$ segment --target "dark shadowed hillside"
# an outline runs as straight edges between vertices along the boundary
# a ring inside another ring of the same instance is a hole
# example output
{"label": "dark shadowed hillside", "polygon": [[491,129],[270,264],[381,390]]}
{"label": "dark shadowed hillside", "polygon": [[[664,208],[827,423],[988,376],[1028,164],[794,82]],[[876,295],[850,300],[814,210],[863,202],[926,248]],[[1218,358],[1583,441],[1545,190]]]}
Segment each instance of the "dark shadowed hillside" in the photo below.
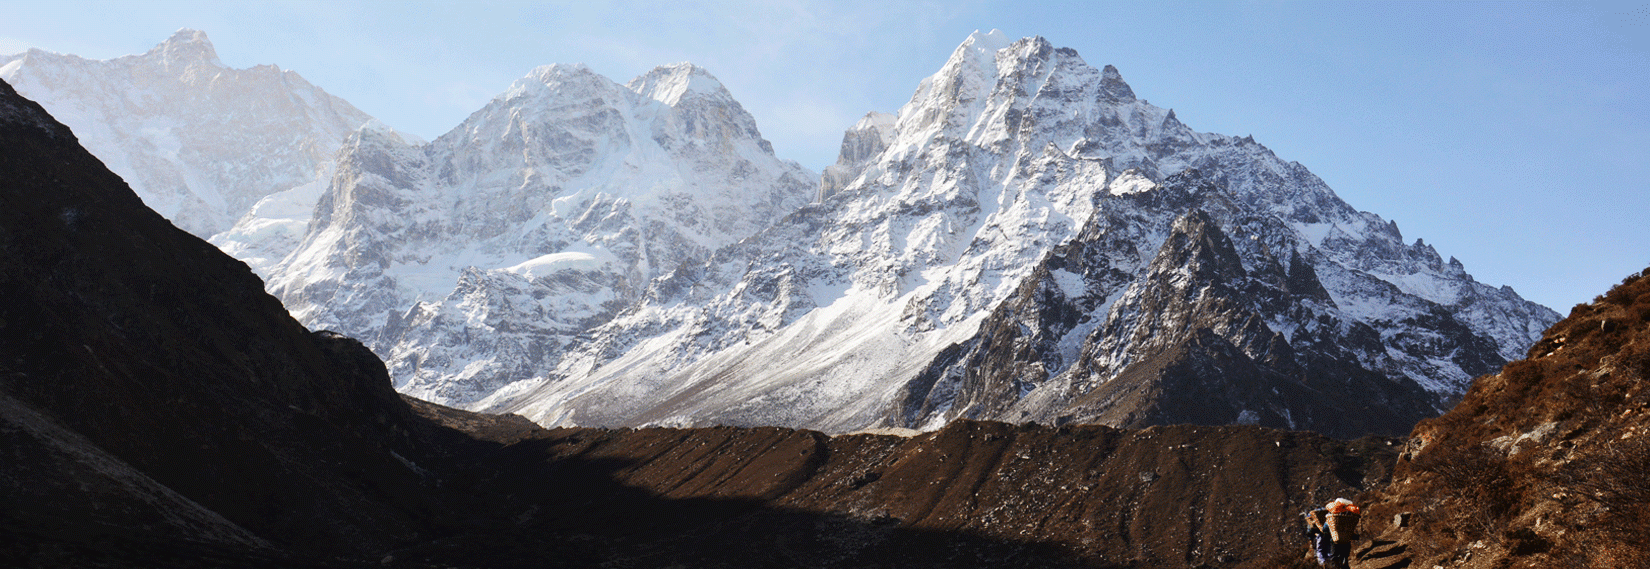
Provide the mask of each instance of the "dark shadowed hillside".
{"label": "dark shadowed hillside", "polygon": [[[918,566],[1262,567],[1299,549],[1300,541],[1293,514],[1337,495],[1351,496],[1384,481],[1395,450],[1389,440],[1372,438],[1350,443],[1313,434],[1252,427],[1176,426],[1127,431],[1098,426],[1047,427],[957,420],[941,431],[911,437],[865,434],[828,437],[815,432],[773,428],[725,428],[615,430],[476,427],[474,415],[420,403],[425,413],[509,445],[468,472],[497,503],[487,507],[530,535],[571,543],[605,543],[639,566],[907,567]],[[462,562],[477,544],[499,547],[498,538],[467,536],[461,542],[423,544],[396,556],[441,564]]]}
{"label": "dark shadowed hillside", "polygon": [[[1528,358],[1509,364],[1498,374],[1480,378],[1451,413],[1418,424],[1398,464],[1392,485],[1378,494],[1381,504],[1370,509],[1384,539],[1362,567],[1435,567],[1650,567],[1650,388],[1650,279],[1635,273],[1591,303],[1577,306],[1530,350]],[[1409,512],[1411,527],[1391,527],[1394,515]]]}
{"label": "dark shadowed hillside", "polygon": [[1383,439],[1344,441],[1256,427],[1160,427],[1136,431],[1074,426],[1056,428],[961,421],[923,436],[844,435],[780,429],[544,430],[518,417],[478,415],[402,399],[393,392],[383,364],[354,340],[298,326],[245,266],[159,218],[37,106],[0,83],[0,504],[0,567],[889,567],[1072,566],[1105,567],[1262,566],[1295,550],[1292,513],[1338,495],[1350,495],[1384,482],[1397,447]]}

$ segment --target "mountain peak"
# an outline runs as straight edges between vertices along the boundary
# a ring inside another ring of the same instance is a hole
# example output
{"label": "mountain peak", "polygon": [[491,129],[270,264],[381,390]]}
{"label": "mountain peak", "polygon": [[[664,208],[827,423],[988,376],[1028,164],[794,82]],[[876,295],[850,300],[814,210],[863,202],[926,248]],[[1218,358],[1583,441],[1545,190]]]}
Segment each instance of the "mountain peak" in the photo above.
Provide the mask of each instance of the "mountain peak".
{"label": "mountain peak", "polygon": [[614,82],[588,68],[585,64],[579,63],[568,64],[558,63],[539,66],[531,70],[527,75],[513,83],[507,90],[495,98],[499,100],[510,100],[525,96],[547,96],[554,99],[575,98],[585,97],[608,92],[619,87]]}
{"label": "mountain peak", "polygon": [[557,63],[538,66],[530,71],[527,76],[547,84],[573,77],[600,77],[584,64],[580,63]]}
{"label": "mountain peak", "polygon": [[182,28],[144,55],[160,56],[165,64],[189,65],[195,63],[204,63],[221,66],[222,64],[205,32],[188,28]]}
{"label": "mountain peak", "polygon": [[653,99],[673,107],[689,94],[718,97],[728,96],[725,86],[704,68],[687,62],[657,67],[647,73],[632,80],[626,86],[644,97]]}
{"label": "mountain peak", "polygon": [[963,42],[962,46],[972,48],[990,54],[1010,46],[1014,42],[1006,34],[997,29],[993,29],[988,32],[975,31]]}
{"label": "mountain peak", "polygon": [[1136,99],[1135,95],[1130,87],[1123,79],[1117,68],[1108,64],[1102,69],[1102,92],[1109,98],[1121,101],[1132,101]]}

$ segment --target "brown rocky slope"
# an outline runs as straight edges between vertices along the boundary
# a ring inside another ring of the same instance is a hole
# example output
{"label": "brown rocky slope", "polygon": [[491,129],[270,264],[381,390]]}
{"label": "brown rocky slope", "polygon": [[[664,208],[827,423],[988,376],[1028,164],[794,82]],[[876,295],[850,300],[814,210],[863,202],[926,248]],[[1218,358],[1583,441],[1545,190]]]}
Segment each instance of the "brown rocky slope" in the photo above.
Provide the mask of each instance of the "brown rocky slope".
{"label": "brown rocky slope", "polygon": [[[1630,276],[1593,302],[1576,306],[1564,320],[1551,327],[1524,359],[1507,365],[1500,373],[1479,378],[1453,411],[1417,425],[1396,467],[1393,484],[1377,493],[1369,517],[1371,534],[1380,536],[1358,567],[1529,567],[1650,567],[1650,381],[1650,269]],[[1400,513],[1409,515],[1408,528],[1394,523]]]}
{"label": "brown rocky slope", "polygon": [[1295,512],[1338,495],[1351,495],[1382,482],[1395,452],[1392,440],[1371,438],[1349,443],[1312,434],[1253,427],[1171,426],[1128,431],[1098,426],[1053,427],[958,420],[940,431],[909,437],[866,433],[829,437],[816,432],[771,428],[646,429],[635,430],[543,429],[501,422],[488,427],[470,414],[416,402],[422,413],[505,445],[453,480],[468,480],[494,501],[486,507],[513,523],[508,532],[420,544],[394,554],[399,559],[441,565],[457,563],[523,534],[562,543],[601,544],[601,551],[637,567],[692,566],[885,567],[903,566],[1268,567],[1301,551]]}

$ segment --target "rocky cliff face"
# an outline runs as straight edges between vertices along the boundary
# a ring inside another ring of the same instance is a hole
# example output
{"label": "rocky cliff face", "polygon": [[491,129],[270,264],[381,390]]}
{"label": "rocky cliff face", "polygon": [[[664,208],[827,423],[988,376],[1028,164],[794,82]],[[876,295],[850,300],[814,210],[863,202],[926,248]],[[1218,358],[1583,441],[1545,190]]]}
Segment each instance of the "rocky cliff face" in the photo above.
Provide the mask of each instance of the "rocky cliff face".
{"label": "rocky cliff face", "polygon": [[845,135],[843,157],[822,177],[823,202],[798,211],[751,239],[717,252],[710,262],[671,273],[547,372],[485,402],[549,424],[620,425],[793,425],[841,432],[878,425],[934,429],[956,418],[1139,425],[1180,422],[1255,423],[1338,433],[1403,433],[1413,420],[1444,409],[1471,381],[1521,353],[1557,315],[1506,290],[1484,286],[1420,241],[1406,245],[1395,225],[1347,205],[1302,165],[1282,161],[1252,139],[1194,132],[1168,111],[1139,100],[1115,68],[1093,69],[1074,52],[1034,37],[1012,42],[996,33],[971,36],[896,116],[870,115]]}
{"label": "rocky cliff face", "polygon": [[1374,278],[1353,274],[1384,294],[1372,301],[1391,303],[1387,311],[1408,311],[1403,322],[1357,314],[1344,285],[1331,295],[1314,267],[1323,266],[1340,279],[1348,273],[1274,216],[1258,215],[1200,170],[1189,170],[1150,190],[1105,196],[1100,211],[1076,238],[1050,252],[1016,292],[985,320],[977,337],[952,348],[908,386],[892,418],[897,424],[931,424],[961,416],[1055,423],[1079,422],[1134,426],[1157,424],[1257,424],[1353,437],[1366,433],[1403,433],[1416,421],[1438,414],[1454,393],[1448,389],[1429,390],[1410,375],[1429,364],[1466,374],[1490,373],[1502,361],[1493,342],[1460,322],[1448,309],[1381,287]]}
{"label": "rocky cliff face", "polygon": [[329,176],[334,154],[344,138],[372,118],[304,80],[297,73],[268,65],[236,70],[223,65],[203,31],[182,29],[147,53],[100,61],[36,50],[0,60],[0,77],[72,128],[86,147],[129,184],[145,204],[185,230],[205,239],[227,231],[239,220],[244,222],[233,232],[219,237],[215,242],[262,271],[285,255],[301,236],[317,195]]}

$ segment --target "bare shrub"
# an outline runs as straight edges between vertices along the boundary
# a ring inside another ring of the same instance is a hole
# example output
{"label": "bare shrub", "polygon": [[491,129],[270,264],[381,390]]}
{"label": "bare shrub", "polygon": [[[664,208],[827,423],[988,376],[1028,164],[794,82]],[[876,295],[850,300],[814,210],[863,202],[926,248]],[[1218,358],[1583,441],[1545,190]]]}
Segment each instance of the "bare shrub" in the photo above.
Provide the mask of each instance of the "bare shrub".
{"label": "bare shrub", "polygon": [[1531,360],[1527,359],[1512,362],[1506,365],[1501,372],[1501,376],[1508,386],[1509,390],[1524,391],[1537,384],[1546,376],[1546,366],[1544,360]]}
{"label": "bare shrub", "polygon": [[1504,457],[1495,450],[1480,444],[1463,444],[1431,449],[1416,456],[1412,464],[1413,470],[1429,479],[1422,485],[1431,489],[1421,492],[1437,497],[1426,507],[1427,513],[1418,519],[1415,529],[1417,539],[1411,542],[1423,551],[1415,552],[1424,555],[1448,555],[1475,541],[1499,538],[1519,499],[1513,479],[1509,474]]}
{"label": "bare shrub", "polygon": [[1615,444],[1609,444],[1554,471],[1548,480],[1553,484],[1568,490],[1574,495],[1597,504],[1602,510],[1594,528],[1624,545],[1632,546],[1642,553],[1650,553],[1650,443],[1646,439],[1650,434],[1641,434],[1622,439],[1617,434]]}

